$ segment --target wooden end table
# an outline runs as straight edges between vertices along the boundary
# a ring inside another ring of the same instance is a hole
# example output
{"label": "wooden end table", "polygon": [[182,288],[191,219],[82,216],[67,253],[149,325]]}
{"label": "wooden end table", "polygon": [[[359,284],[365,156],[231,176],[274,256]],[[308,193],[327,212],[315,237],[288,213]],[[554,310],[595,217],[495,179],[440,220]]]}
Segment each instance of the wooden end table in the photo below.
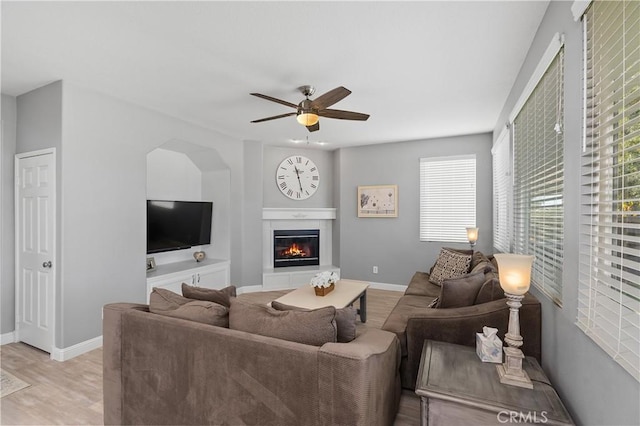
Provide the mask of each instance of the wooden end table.
{"label": "wooden end table", "polygon": [[527,357],[523,361],[523,367],[535,385],[532,390],[500,383],[495,363],[482,363],[476,354],[475,348],[435,341],[426,340],[424,344],[415,392],[421,397],[421,426],[481,424],[486,425],[501,425],[514,423],[560,425],[573,425],[570,416],[535,358]]}

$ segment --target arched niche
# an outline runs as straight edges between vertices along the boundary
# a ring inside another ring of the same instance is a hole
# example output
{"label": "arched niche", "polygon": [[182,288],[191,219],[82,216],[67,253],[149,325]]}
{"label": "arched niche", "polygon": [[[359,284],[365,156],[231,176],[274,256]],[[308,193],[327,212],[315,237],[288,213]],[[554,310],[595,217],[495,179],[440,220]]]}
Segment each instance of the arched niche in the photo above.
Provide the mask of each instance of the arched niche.
{"label": "arched niche", "polygon": [[147,154],[147,199],[199,201],[213,201],[213,218],[211,244],[178,251],[154,254],[157,263],[162,264],[192,259],[192,253],[197,250],[204,250],[209,258],[230,259],[230,169],[221,157],[216,149],[177,139],[172,139],[159,146]]}

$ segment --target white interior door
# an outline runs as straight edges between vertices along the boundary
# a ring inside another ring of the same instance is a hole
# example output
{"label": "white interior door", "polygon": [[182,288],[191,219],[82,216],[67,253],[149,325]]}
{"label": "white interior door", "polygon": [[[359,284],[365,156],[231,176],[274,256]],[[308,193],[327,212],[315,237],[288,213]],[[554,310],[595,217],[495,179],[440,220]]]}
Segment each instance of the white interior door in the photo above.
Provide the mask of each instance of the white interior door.
{"label": "white interior door", "polygon": [[16,219],[16,336],[18,340],[51,353],[53,349],[54,338],[55,278],[56,265],[55,255],[55,150],[47,150],[16,155],[16,197],[15,201]]}

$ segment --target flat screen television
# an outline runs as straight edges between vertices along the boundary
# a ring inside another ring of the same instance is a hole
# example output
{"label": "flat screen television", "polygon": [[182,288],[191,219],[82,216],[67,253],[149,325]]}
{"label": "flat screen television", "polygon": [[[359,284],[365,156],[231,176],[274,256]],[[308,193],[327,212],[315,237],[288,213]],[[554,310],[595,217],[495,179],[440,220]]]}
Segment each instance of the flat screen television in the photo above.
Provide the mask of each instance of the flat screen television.
{"label": "flat screen television", "polygon": [[212,202],[187,201],[147,200],[147,254],[183,249],[211,243],[212,211]]}

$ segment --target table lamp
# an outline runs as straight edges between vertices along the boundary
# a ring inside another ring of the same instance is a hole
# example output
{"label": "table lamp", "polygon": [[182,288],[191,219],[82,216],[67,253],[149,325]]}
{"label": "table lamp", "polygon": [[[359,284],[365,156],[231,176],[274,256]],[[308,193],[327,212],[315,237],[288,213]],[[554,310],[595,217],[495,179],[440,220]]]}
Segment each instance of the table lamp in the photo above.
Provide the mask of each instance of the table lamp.
{"label": "table lamp", "polygon": [[532,389],[533,385],[527,374],[522,368],[522,362],[524,355],[520,349],[524,341],[520,334],[519,311],[524,294],[529,290],[531,272],[534,256],[502,253],[494,255],[498,265],[499,278],[500,284],[505,293],[506,302],[510,309],[508,331],[505,336],[505,340],[509,347],[504,347],[505,364],[496,365],[501,383]]}
{"label": "table lamp", "polygon": [[471,247],[472,250],[477,241],[479,228],[475,227],[467,227],[466,229],[467,233],[467,237]]}

